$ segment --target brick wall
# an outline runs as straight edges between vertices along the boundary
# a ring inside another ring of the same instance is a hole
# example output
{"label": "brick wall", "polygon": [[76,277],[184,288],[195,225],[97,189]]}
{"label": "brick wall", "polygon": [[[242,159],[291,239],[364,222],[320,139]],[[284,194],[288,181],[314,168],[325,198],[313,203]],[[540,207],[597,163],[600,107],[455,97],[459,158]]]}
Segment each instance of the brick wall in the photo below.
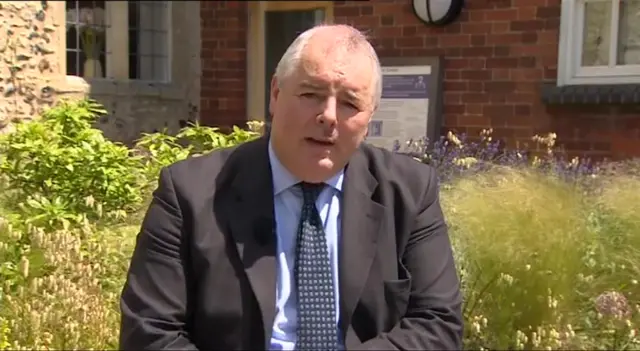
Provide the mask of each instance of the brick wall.
{"label": "brick wall", "polygon": [[[444,131],[451,130],[476,135],[484,128],[493,127],[495,137],[504,139],[510,143],[531,144],[531,135],[552,132],[558,133],[558,142],[572,154],[587,155],[595,158],[640,156],[640,106],[567,105],[547,106],[541,101],[541,83],[555,81],[556,75],[560,14],[560,0],[468,0],[460,19],[445,27],[430,27],[419,21],[413,13],[410,0],[377,0],[368,2],[335,1],[335,22],[351,24],[370,33],[374,45],[380,56],[415,56],[444,55]],[[224,124],[241,122],[245,115],[244,86],[246,19],[246,4],[239,2],[202,2],[203,73],[202,88],[202,120],[212,124]]]}
{"label": "brick wall", "polygon": [[200,117],[202,124],[216,125],[222,127],[245,123],[246,119],[246,53],[247,3],[238,1],[202,1],[201,6],[202,67],[201,90]]}

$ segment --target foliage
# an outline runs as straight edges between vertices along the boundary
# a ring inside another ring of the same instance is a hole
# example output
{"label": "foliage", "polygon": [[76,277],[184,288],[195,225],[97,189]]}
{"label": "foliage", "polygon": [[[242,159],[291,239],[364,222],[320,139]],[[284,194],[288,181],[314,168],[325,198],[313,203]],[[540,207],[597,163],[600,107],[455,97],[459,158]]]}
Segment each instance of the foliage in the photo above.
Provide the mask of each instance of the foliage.
{"label": "foliage", "polygon": [[[67,226],[71,223],[80,223],[87,217],[93,219],[101,217],[103,213],[117,214],[139,203],[142,199],[140,189],[136,186],[139,182],[138,160],[132,156],[128,147],[107,140],[99,130],[91,127],[97,117],[105,112],[96,102],[85,100],[76,102],[63,101],[53,108],[46,111],[38,122],[24,123],[18,125],[17,130],[0,141],[0,171],[8,177],[8,185],[13,191],[14,201],[26,216],[25,221],[38,226],[52,227]],[[94,202],[99,206],[91,206]]]}
{"label": "foliage", "polygon": [[[484,131],[477,142],[452,133],[431,144],[427,140],[409,141],[402,151],[436,167],[442,182],[442,203],[449,225],[465,297],[465,349],[640,349],[637,333],[640,313],[640,287],[640,192],[628,190],[640,188],[640,162],[595,164],[586,160],[565,158],[554,145],[556,135],[532,138],[538,150],[508,149],[492,139],[490,131]],[[260,125],[250,125],[248,131],[236,128],[229,134],[194,123],[173,136],[163,133],[146,134],[131,148],[107,141],[89,125],[101,108],[89,101],[63,104],[47,112],[42,120],[22,126],[2,142],[0,184],[0,349],[116,349],[119,325],[118,300],[146,201],[160,169],[174,162],[250,140],[260,135]],[[96,214],[107,210],[120,211],[127,215],[107,219]],[[76,223],[68,228],[53,224],[56,220]]]}
{"label": "foliage", "polygon": [[[640,340],[634,335],[640,322],[637,306],[640,291],[636,280],[640,271],[640,251],[636,248],[640,235],[640,196],[636,193],[633,201],[603,201],[613,193],[618,192],[625,183],[618,183],[619,176],[612,180],[602,195],[591,196],[557,177],[499,166],[484,173],[458,180],[443,192],[443,202],[451,227],[465,293],[465,316],[468,324],[466,347],[473,349],[632,349],[640,347]],[[598,301],[608,296],[621,303],[623,314],[598,306]],[[639,178],[631,181],[635,187],[640,186]],[[635,219],[626,219],[633,209]],[[623,230],[612,230],[611,225]]]}
{"label": "foliage", "polygon": [[0,330],[0,349],[18,350],[23,349],[118,349],[116,331],[119,325],[118,294],[123,284],[135,236],[136,226],[120,226],[102,230],[92,225],[87,225],[79,229],[46,231],[35,227],[20,231],[5,227],[1,236],[6,243],[0,251],[0,258],[8,251],[20,251],[19,258],[7,262],[17,262],[14,276],[4,276],[0,299]]}
{"label": "foliage", "polygon": [[216,148],[232,146],[258,136],[259,124],[251,123],[249,132],[235,126],[231,134],[224,134],[215,129],[196,124],[183,128],[175,137],[163,133],[145,134],[137,143],[136,148],[132,150],[121,144],[106,139],[100,130],[93,127],[97,117],[106,112],[101,106],[92,100],[71,101],[63,101],[43,114],[42,118],[34,122],[20,124],[15,132],[0,140],[0,172],[7,177],[7,185],[11,190],[13,198],[10,202],[16,204],[16,215],[22,217],[21,222],[47,228],[66,228],[72,225],[80,225],[87,220],[107,219],[116,221],[141,208],[150,185],[155,183],[155,178],[162,167],[190,156],[194,156]]}
{"label": "foliage", "polygon": [[220,133],[218,128],[201,126],[198,122],[182,129],[174,136],[163,133],[144,134],[136,143],[136,149],[143,157],[143,168],[150,184],[155,184],[155,178],[162,168],[188,157],[201,155],[215,149],[233,146],[250,140],[259,136],[262,124],[258,122],[248,122],[249,130],[243,130],[234,125],[232,133],[226,134]]}
{"label": "foliage", "polygon": [[395,151],[411,155],[422,162],[432,165],[437,169],[442,182],[448,182],[453,179],[480,173],[492,168],[496,165],[502,165],[517,169],[532,168],[543,173],[552,174],[570,182],[583,181],[584,177],[596,173],[599,166],[586,159],[573,158],[569,160],[560,149],[555,147],[556,133],[550,133],[546,136],[535,135],[531,138],[536,150],[529,150],[518,148],[508,149],[498,140],[493,140],[491,128],[480,132],[479,141],[473,141],[465,134],[458,136],[450,132],[431,144],[427,138],[407,141],[404,148],[397,142]]}

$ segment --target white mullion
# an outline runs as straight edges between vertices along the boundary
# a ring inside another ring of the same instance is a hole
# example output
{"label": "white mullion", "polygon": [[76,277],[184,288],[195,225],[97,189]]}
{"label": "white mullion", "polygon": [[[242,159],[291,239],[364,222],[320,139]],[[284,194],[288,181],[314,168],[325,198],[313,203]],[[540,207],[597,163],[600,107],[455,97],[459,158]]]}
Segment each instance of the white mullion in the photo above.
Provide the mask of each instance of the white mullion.
{"label": "white mullion", "polygon": [[572,68],[570,71],[571,76],[574,76],[578,73],[582,66],[583,42],[584,33],[586,21],[586,0],[580,1],[581,0],[576,0],[574,8],[576,13],[571,13],[572,20],[571,22],[573,30],[569,29],[571,36],[569,42],[574,44],[572,46],[575,50],[569,50],[570,60]]}
{"label": "white mullion", "polygon": [[105,1],[106,15],[108,20],[106,49],[106,77],[110,79],[125,80],[129,79],[128,40],[128,1]]}
{"label": "white mullion", "polygon": [[611,6],[610,27],[609,60],[608,65],[611,69],[617,65],[617,56],[619,28],[620,14],[620,0],[611,0]]}

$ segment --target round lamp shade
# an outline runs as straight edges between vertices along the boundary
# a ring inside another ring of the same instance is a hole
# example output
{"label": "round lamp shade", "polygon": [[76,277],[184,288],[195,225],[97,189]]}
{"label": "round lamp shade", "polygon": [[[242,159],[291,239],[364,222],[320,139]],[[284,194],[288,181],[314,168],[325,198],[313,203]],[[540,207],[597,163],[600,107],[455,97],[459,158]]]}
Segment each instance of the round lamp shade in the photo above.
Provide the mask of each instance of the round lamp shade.
{"label": "round lamp shade", "polygon": [[464,4],[464,0],[412,0],[414,12],[419,19],[428,24],[443,25],[450,23],[457,18],[461,11]]}

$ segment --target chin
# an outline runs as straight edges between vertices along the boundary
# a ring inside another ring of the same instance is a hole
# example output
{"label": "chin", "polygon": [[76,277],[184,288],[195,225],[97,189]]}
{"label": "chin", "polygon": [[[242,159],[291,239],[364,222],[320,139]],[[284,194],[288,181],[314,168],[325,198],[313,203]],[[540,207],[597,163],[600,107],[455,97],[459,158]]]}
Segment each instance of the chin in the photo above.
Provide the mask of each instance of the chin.
{"label": "chin", "polygon": [[330,159],[326,158],[321,158],[323,159],[314,160],[308,163],[308,166],[304,169],[302,178],[301,180],[308,182],[314,183],[318,183],[323,182],[333,177],[336,171],[334,162]]}
{"label": "chin", "polygon": [[335,164],[334,163],[330,158],[323,158],[319,160],[318,160],[316,164],[316,166],[322,169],[329,171],[333,169]]}

